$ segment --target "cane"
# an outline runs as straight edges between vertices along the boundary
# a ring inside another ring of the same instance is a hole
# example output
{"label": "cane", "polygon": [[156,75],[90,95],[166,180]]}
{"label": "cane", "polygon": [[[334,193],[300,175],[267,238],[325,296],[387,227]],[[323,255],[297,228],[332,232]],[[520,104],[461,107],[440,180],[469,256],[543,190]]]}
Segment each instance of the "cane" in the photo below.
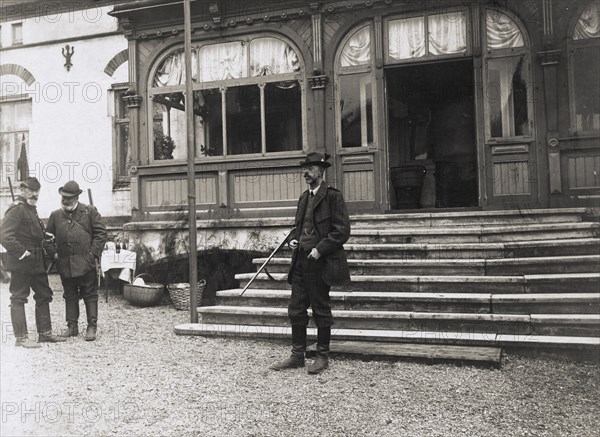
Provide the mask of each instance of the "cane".
{"label": "cane", "polygon": [[293,228],[286,236],[284,239],[275,249],[261,266],[251,279],[246,285],[240,295],[241,296],[242,296],[252,283],[262,271],[278,251],[287,241],[288,239],[291,235],[295,228]]}

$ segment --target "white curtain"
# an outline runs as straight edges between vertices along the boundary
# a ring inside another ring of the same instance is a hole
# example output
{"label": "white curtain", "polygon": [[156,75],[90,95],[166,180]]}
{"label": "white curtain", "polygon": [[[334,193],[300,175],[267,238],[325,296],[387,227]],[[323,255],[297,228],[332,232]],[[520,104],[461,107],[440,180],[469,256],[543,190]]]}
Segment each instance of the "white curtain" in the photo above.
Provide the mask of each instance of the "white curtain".
{"label": "white curtain", "polygon": [[389,56],[393,59],[403,59],[416,58],[425,55],[425,42],[424,21],[423,17],[412,18],[390,21],[388,28],[389,50]]}
{"label": "white curtain", "polygon": [[250,46],[250,67],[252,76],[258,76],[289,73],[295,72],[300,70],[300,63],[296,52],[287,44],[279,39],[266,37],[267,38],[258,38],[251,41]]}
{"label": "white curtain", "polygon": [[581,15],[575,27],[573,39],[574,38],[575,40],[593,38],[600,38],[600,1],[595,1],[587,7]]}
{"label": "white curtain", "polygon": [[432,55],[438,55],[464,52],[467,46],[466,41],[466,27],[467,29],[466,14],[463,12],[455,12],[429,16],[428,21],[429,47],[429,53]]}
{"label": "white curtain", "polygon": [[[157,87],[183,85],[185,84],[185,56],[183,50],[177,50],[163,61],[156,72],[153,86]],[[192,77],[193,81],[197,81],[197,51],[192,49]]]}
{"label": "white curtain", "polygon": [[230,42],[205,46],[200,49],[199,59],[200,67],[200,81],[207,82],[248,77],[247,66],[247,51],[243,42]]}
{"label": "white curtain", "polygon": [[344,47],[341,54],[340,65],[344,67],[368,64],[371,58],[370,53],[370,27],[366,26],[355,33],[348,41]]}
{"label": "white curtain", "polygon": [[493,49],[514,48],[524,46],[524,39],[518,27],[514,21],[506,15],[496,11],[488,10],[486,16],[487,42],[487,49]]}

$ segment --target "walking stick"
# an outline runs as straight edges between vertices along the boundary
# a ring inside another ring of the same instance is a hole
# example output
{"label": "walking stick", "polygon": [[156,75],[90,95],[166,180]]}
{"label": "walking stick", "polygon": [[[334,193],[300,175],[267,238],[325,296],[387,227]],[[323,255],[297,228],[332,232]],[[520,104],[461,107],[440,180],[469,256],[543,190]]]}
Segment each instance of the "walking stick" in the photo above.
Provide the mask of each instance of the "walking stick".
{"label": "walking stick", "polygon": [[286,236],[284,239],[275,249],[261,266],[251,279],[246,285],[240,295],[241,296],[242,296],[252,283],[262,271],[277,252],[287,241],[290,236],[295,229],[294,227]]}

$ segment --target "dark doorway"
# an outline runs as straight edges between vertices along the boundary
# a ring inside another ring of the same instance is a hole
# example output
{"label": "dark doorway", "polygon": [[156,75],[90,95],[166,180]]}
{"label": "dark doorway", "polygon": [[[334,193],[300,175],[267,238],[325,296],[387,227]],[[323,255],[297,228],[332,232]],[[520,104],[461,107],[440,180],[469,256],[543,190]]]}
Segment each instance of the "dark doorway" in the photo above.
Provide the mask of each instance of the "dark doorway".
{"label": "dark doorway", "polygon": [[478,205],[477,184],[477,163],[473,85],[473,61],[469,59],[447,61],[416,65],[398,66],[386,69],[386,84],[388,119],[388,138],[391,186],[393,191],[390,196],[392,209],[473,207]]}

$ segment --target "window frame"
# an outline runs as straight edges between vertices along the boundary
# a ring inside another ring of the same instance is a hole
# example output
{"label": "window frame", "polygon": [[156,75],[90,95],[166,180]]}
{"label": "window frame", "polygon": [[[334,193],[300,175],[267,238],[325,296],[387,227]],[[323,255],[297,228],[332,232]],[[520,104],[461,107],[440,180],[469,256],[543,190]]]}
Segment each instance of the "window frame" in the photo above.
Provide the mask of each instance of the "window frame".
{"label": "window frame", "polygon": [[[223,135],[223,155],[207,156],[198,155],[194,156],[194,162],[200,162],[240,159],[261,159],[266,157],[289,156],[290,151],[266,152],[266,122],[264,118],[265,108],[264,90],[267,83],[291,81],[297,81],[300,88],[301,103],[300,109],[302,116],[301,126],[302,134],[302,148],[296,151],[303,154],[307,148],[307,106],[305,73],[305,64],[298,47],[288,39],[281,36],[268,33],[258,33],[260,34],[237,36],[220,39],[218,43],[210,40],[194,42],[192,48],[198,55],[202,47],[223,43],[236,42],[243,42],[248,50],[247,63],[247,70],[250,75],[251,60],[249,54],[251,40],[263,38],[273,38],[281,41],[288,45],[296,52],[300,65],[299,72],[258,76],[250,76],[241,78],[204,82],[199,81],[200,75],[200,63],[196,72],[197,80],[192,83],[193,92],[206,90],[217,89],[221,92]],[[260,92],[261,110],[261,153],[228,154],[226,112],[226,89],[245,85],[258,85]],[[162,62],[175,52],[182,49],[183,45],[176,45],[171,47],[155,59],[149,72],[147,92],[149,107],[147,112],[148,130],[148,163],[153,164],[174,164],[188,161],[185,159],[171,159],[165,160],[155,159],[153,149],[154,139],[153,112],[152,107],[155,95],[174,93],[186,93],[185,84],[179,85],[159,87],[153,86],[155,75]]]}
{"label": "window frame", "polygon": [[[20,46],[24,44],[23,37],[23,22],[16,22],[11,24],[11,45],[14,46]],[[20,30],[21,35],[20,39],[17,39],[15,35],[17,27],[21,29]]]}
{"label": "window frame", "polygon": [[[483,107],[485,140],[488,144],[511,143],[522,143],[534,141],[536,137],[534,115],[535,87],[533,81],[533,69],[531,53],[531,43],[527,32],[520,19],[513,14],[508,10],[490,7],[484,7],[482,11],[481,27],[482,55]],[[517,135],[497,137],[491,137],[491,131],[490,118],[491,112],[489,98],[487,98],[488,80],[488,61],[506,58],[515,58],[520,56],[524,56],[526,67],[524,70],[526,74],[525,80],[527,87],[527,107],[529,135]],[[488,49],[487,44],[487,27],[486,20],[488,11],[493,11],[508,16],[515,24],[518,28],[523,38],[523,46],[514,48],[496,49]]]}
{"label": "window frame", "polygon": [[[116,100],[120,94],[122,99],[130,85],[128,82],[112,84],[109,90],[112,94],[112,102],[110,102],[114,109],[111,115],[112,132],[113,168],[113,188],[117,188],[121,186],[128,186],[130,183],[130,177],[127,168],[127,162],[121,163],[120,143],[121,134],[119,129],[121,125],[129,125],[130,123],[129,111],[125,107],[125,114],[119,114],[118,103]],[[121,173],[121,164],[125,165],[125,174]],[[129,147],[131,153],[131,143],[129,138]],[[119,117],[119,115],[125,115],[125,117]]]}
{"label": "window frame", "polygon": [[600,129],[591,129],[578,131],[577,125],[575,82],[574,59],[577,50],[587,48],[598,48],[600,51],[600,38],[592,38],[575,40],[574,35],[575,29],[581,16],[586,9],[594,3],[593,0],[586,3],[578,9],[575,17],[569,27],[567,37],[567,61],[569,116],[569,132],[570,136],[583,137],[589,137],[596,138],[600,136]]}
{"label": "window frame", "polygon": [[[27,133],[28,139],[26,149],[27,159],[30,155],[29,135],[33,121],[33,100],[30,95],[22,95],[0,96],[0,106],[5,105],[12,105],[22,103],[29,103],[31,114],[30,122],[26,129],[7,130],[5,131],[0,130],[0,135],[9,134],[15,135],[21,133]],[[18,170],[17,166],[19,157],[20,150],[16,150],[13,143],[13,150],[11,150],[11,154],[13,157],[14,171],[13,175],[15,183],[24,179],[18,179]],[[4,167],[1,162],[0,166]]]}

